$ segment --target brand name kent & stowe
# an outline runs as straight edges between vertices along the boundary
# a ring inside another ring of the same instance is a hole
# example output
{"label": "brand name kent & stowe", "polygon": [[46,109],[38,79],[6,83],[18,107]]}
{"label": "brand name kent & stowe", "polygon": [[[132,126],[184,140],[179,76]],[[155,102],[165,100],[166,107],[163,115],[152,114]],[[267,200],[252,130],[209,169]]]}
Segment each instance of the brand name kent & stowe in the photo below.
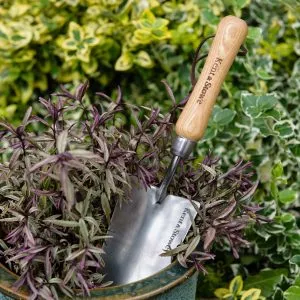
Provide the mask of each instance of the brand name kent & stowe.
{"label": "brand name kent & stowe", "polygon": [[189,209],[187,208],[185,208],[176,225],[175,229],[174,229],[170,238],[165,248],[165,250],[171,250],[171,245],[177,235],[179,234],[181,225],[182,225],[184,220],[186,216],[189,212]]}
{"label": "brand name kent & stowe", "polygon": [[197,100],[197,103],[202,104],[204,100],[204,98],[206,94],[209,89],[210,87],[211,89],[212,84],[211,82],[218,69],[222,62],[222,59],[220,58],[216,58],[212,66],[209,74],[208,75],[205,83]]}

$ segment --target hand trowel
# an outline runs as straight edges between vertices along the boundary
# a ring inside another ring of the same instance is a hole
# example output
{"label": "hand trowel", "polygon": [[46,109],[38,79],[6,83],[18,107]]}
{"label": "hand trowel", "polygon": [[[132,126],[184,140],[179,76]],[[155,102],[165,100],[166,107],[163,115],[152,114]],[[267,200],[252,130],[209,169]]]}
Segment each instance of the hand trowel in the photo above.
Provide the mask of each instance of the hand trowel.
{"label": "hand trowel", "polygon": [[125,284],[140,280],[157,273],[171,263],[171,257],[160,256],[164,251],[176,248],[184,239],[196,215],[196,210],[190,200],[172,195],[167,195],[167,189],[175,173],[178,163],[188,157],[196,144],[203,136],[216,99],[220,91],[223,82],[247,34],[247,24],[242,20],[233,16],[227,16],[220,21],[217,31],[201,74],[176,124],[176,132],[177,136],[172,145],[173,158],[160,187],[150,187],[146,190],[134,182],[130,200],[117,205],[112,217],[109,232],[112,238],[108,240],[104,247],[105,255],[105,271],[107,280],[111,280],[116,284]]}

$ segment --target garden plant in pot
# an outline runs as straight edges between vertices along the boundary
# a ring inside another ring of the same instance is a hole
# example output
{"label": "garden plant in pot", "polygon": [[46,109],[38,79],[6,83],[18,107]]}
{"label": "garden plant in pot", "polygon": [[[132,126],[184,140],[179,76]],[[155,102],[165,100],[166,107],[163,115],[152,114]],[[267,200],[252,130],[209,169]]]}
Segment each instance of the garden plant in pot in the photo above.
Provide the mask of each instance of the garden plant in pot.
{"label": "garden plant in pot", "polygon": [[[173,102],[169,114],[161,115],[159,110],[145,107],[138,108],[123,101],[120,88],[116,101],[101,93],[97,93],[100,101],[90,105],[85,93],[88,87],[87,83],[79,85],[74,94],[62,87],[61,92],[52,95],[48,100],[41,98],[41,115],[33,115],[30,107],[18,128],[1,120],[0,209],[0,231],[1,261],[6,266],[1,267],[1,290],[15,298],[48,299],[58,299],[62,297],[89,296],[105,299],[145,299],[163,292],[199,270],[205,272],[204,262],[214,258],[213,245],[218,242],[226,250],[231,249],[234,256],[238,258],[238,248],[249,244],[243,238],[243,231],[249,222],[260,222],[260,218],[256,213],[258,207],[251,207],[248,202],[255,190],[250,163],[239,162],[231,169],[222,172],[218,167],[218,159],[209,154],[204,158],[189,159],[180,165],[169,187],[170,193],[198,202],[196,218],[191,221],[191,228],[181,244],[162,254],[172,257],[174,262],[162,272],[142,281],[124,286],[113,287],[113,283],[106,280],[104,269],[106,259],[110,254],[103,250],[104,244],[114,236],[109,230],[112,215],[117,203],[126,203],[131,193],[131,177],[136,177],[145,188],[159,185],[170,162],[170,151],[173,128],[179,112],[186,101],[177,104],[170,88],[166,85]],[[219,71],[212,80],[214,85],[205,91],[212,98],[201,104],[209,114],[224,78],[240,46],[232,41],[233,31],[228,26],[221,40],[215,39],[203,71],[194,89],[200,96],[215,59],[215,55],[222,55]],[[149,286],[156,281],[160,284],[149,290]],[[189,101],[190,110],[196,104]],[[127,218],[136,218],[134,212]],[[209,118],[203,115],[206,125]],[[7,269],[19,276],[14,277]]]}

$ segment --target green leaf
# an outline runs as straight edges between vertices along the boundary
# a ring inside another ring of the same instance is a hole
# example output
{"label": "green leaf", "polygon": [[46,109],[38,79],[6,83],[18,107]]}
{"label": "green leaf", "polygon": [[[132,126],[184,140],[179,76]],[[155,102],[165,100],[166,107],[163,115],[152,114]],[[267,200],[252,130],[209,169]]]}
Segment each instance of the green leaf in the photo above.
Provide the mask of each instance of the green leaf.
{"label": "green leaf", "polygon": [[87,38],[86,38],[82,41],[85,43],[89,45],[89,46],[93,46],[97,45],[97,44],[99,41],[100,40],[95,37],[89,37]]}
{"label": "green leaf", "polygon": [[299,300],[300,298],[300,287],[298,286],[292,286],[290,287],[283,293],[286,300]]}
{"label": "green leaf", "polygon": [[274,76],[270,75],[269,75],[267,71],[259,67],[256,72],[256,73],[258,76],[260,78],[264,80],[269,80],[274,78]]}
{"label": "green leaf", "polygon": [[296,142],[294,143],[296,144],[292,145],[289,146],[290,150],[295,156],[300,157],[300,144]]}
{"label": "green leaf", "polygon": [[264,117],[269,118],[274,120],[279,121],[282,115],[280,111],[275,109],[271,109],[269,110],[265,113],[263,115]]}
{"label": "green leaf", "polygon": [[224,296],[231,293],[230,292],[228,289],[224,288],[219,288],[214,291],[215,296],[219,299],[223,299]]}
{"label": "green leaf", "polygon": [[247,92],[242,92],[241,97],[241,105],[244,112],[248,117],[253,118],[259,117],[261,115],[262,111],[257,108],[256,104],[257,96],[251,94]]}
{"label": "green leaf", "polygon": [[146,44],[150,43],[153,37],[151,33],[151,31],[143,29],[137,29],[134,33],[134,38],[133,40],[134,44]]}
{"label": "green leaf", "polygon": [[283,167],[281,162],[277,162],[273,167],[272,170],[272,174],[273,178],[278,178],[282,176],[283,174]]}
{"label": "green leaf", "polygon": [[238,295],[243,289],[243,280],[241,276],[237,276],[233,278],[230,283],[229,288],[230,292],[234,295]]}
{"label": "green leaf", "polygon": [[131,69],[133,65],[133,58],[132,54],[128,52],[124,52],[118,59],[116,62],[115,66],[115,70],[120,71],[125,71]]}
{"label": "green leaf", "polygon": [[51,223],[51,224],[63,227],[71,227],[69,228],[78,227],[79,225],[79,223],[75,221],[62,220],[50,219],[45,219],[44,222]]}
{"label": "green leaf", "polygon": [[216,128],[212,127],[208,127],[205,132],[203,139],[204,140],[210,140],[214,138],[215,136],[216,138],[217,132],[218,132]]}
{"label": "green leaf", "polygon": [[164,252],[159,255],[163,257],[166,256],[172,256],[181,252],[187,249],[190,246],[187,244],[182,244],[175,248],[167,251],[165,249]]}
{"label": "green leaf", "polygon": [[12,67],[8,68],[3,68],[0,72],[0,76],[1,84],[6,83],[14,82],[19,76],[20,74],[20,69]]}
{"label": "green leaf", "polygon": [[[296,278],[293,285],[298,286],[300,287],[300,273]],[[299,259],[297,259],[298,262],[297,263],[299,266],[300,267]]]}
{"label": "green leaf", "polygon": [[243,8],[250,3],[250,0],[236,0],[235,3],[236,7],[240,9]]}
{"label": "green leaf", "polygon": [[205,24],[213,25],[217,25],[219,21],[219,18],[209,9],[202,9],[201,12],[202,22]]}
{"label": "green leaf", "polygon": [[257,42],[258,41],[261,39],[262,39],[262,29],[258,27],[253,27],[249,26],[248,28],[248,32],[247,39],[253,40]]}
{"label": "green leaf", "polygon": [[279,192],[279,201],[283,204],[288,204],[292,203],[296,200],[297,196],[297,192],[293,190],[284,190]]}
{"label": "green leaf", "polygon": [[74,22],[70,22],[69,27],[69,33],[72,39],[78,42],[82,40],[84,35],[83,30],[80,25]]}
{"label": "green leaf", "polygon": [[290,260],[290,262],[296,264],[300,267],[300,254],[296,255],[294,255]]}
{"label": "green leaf", "polygon": [[237,113],[227,108],[223,109],[219,108],[221,109],[217,110],[213,117],[213,121],[218,125],[216,126],[224,126],[228,124],[233,120],[235,115]]}
{"label": "green leaf", "polygon": [[284,121],[280,121],[274,124],[273,129],[274,131],[278,132],[279,136],[282,138],[287,138],[293,136],[294,132],[294,126],[291,120],[282,120]]}
{"label": "green leaf", "polygon": [[170,37],[170,35],[168,31],[167,30],[157,29],[152,29],[151,32],[151,36],[155,39],[162,40]]}
{"label": "green leaf", "polygon": [[263,228],[267,231],[266,232],[270,233],[274,235],[282,233],[285,231],[285,227],[283,225],[274,223],[270,223],[272,224],[268,224]]}
{"label": "green leaf", "polygon": [[158,29],[162,29],[168,25],[169,21],[169,20],[161,18],[156,18],[154,22],[152,23],[152,27]]}
{"label": "green leaf", "polygon": [[[269,123],[269,120],[267,118],[263,117],[258,117],[254,119],[253,123],[253,127],[258,128],[260,132],[263,137],[265,137],[269,136],[274,135],[274,133]],[[259,108],[258,109],[259,111]]]}
{"label": "green leaf", "polygon": [[260,296],[261,292],[261,290],[260,289],[252,288],[247,291],[244,291],[242,294],[242,296],[240,300],[258,300]]}
{"label": "green leaf", "polygon": [[59,278],[51,278],[49,281],[49,283],[62,284],[63,282],[63,280]]}
{"label": "green leaf", "polygon": [[280,218],[281,222],[282,222],[286,229],[292,229],[294,227],[296,220],[295,216],[289,213],[283,213]]}
{"label": "green leaf", "polygon": [[280,284],[283,278],[283,276],[287,276],[288,272],[286,269],[267,269],[260,271],[258,275],[250,276],[244,282],[244,288],[247,290],[254,287],[259,289],[262,291],[262,295],[266,297],[271,296],[277,284]]}
{"label": "green leaf", "polygon": [[195,249],[198,245],[200,241],[200,235],[197,235],[197,236],[193,238],[188,247],[185,253],[184,258],[184,259],[188,259],[187,258]]}
{"label": "green leaf", "polygon": [[268,94],[261,96],[257,96],[252,94],[248,92],[242,92],[241,95],[241,105],[244,112],[248,117],[252,118],[256,118],[260,117],[263,113],[275,107],[278,101],[275,93]]}
{"label": "green leaf", "polygon": [[277,97],[275,93],[270,93],[272,94],[268,94],[261,96],[257,96],[256,102],[256,106],[263,111],[266,111],[275,107],[278,102]]}
{"label": "green leaf", "polygon": [[294,285],[296,285],[300,286],[300,254],[297,254],[290,258],[289,262],[290,268],[291,275],[292,274],[298,274],[298,276],[295,280]]}
{"label": "green leaf", "polygon": [[98,248],[93,246],[89,246],[89,248],[88,248],[90,252],[98,254],[102,254],[106,252],[101,248]]}
{"label": "green leaf", "polygon": [[148,20],[152,25],[153,21],[154,23],[156,18],[155,16],[152,12],[151,10],[147,9],[145,9],[142,14],[141,18],[144,20]]}
{"label": "green leaf", "polygon": [[137,55],[134,60],[134,62],[142,67],[146,68],[150,68],[153,67],[153,63],[149,55],[146,51],[139,51]]}
{"label": "green leaf", "polygon": [[78,257],[84,253],[85,253],[86,250],[84,249],[80,249],[70,254],[66,259],[66,261],[71,261]]}
{"label": "green leaf", "polygon": [[142,19],[139,23],[140,24],[142,28],[147,29],[151,29],[152,27],[153,22],[150,21],[146,19]]}
{"label": "green leaf", "polygon": [[89,240],[89,234],[88,229],[84,220],[81,218],[79,221],[80,232],[82,236],[85,243],[88,244]]}
{"label": "green leaf", "polygon": [[272,296],[272,300],[283,300],[283,290],[282,292],[281,288],[277,287],[276,288]]}

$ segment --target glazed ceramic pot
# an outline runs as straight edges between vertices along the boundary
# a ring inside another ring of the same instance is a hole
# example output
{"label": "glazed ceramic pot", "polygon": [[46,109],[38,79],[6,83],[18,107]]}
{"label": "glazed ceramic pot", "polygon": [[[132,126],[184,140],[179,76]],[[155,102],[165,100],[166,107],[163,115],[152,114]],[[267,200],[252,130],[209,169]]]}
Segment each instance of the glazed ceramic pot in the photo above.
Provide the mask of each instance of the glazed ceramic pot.
{"label": "glazed ceramic pot", "polygon": [[[93,289],[90,291],[91,299],[111,300],[122,299],[130,299],[134,300],[143,299],[172,300],[191,300],[195,299],[198,274],[194,267],[187,269],[174,262],[166,268],[152,276],[142,280],[129,284],[104,288]],[[29,293],[28,288],[24,287],[17,291],[13,291],[12,284],[17,280],[18,276],[14,274],[5,267],[0,264],[0,291],[3,295],[3,299],[8,299],[4,296],[7,296],[13,299],[29,299]],[[83,299],[80,296],[73,299]]]}

